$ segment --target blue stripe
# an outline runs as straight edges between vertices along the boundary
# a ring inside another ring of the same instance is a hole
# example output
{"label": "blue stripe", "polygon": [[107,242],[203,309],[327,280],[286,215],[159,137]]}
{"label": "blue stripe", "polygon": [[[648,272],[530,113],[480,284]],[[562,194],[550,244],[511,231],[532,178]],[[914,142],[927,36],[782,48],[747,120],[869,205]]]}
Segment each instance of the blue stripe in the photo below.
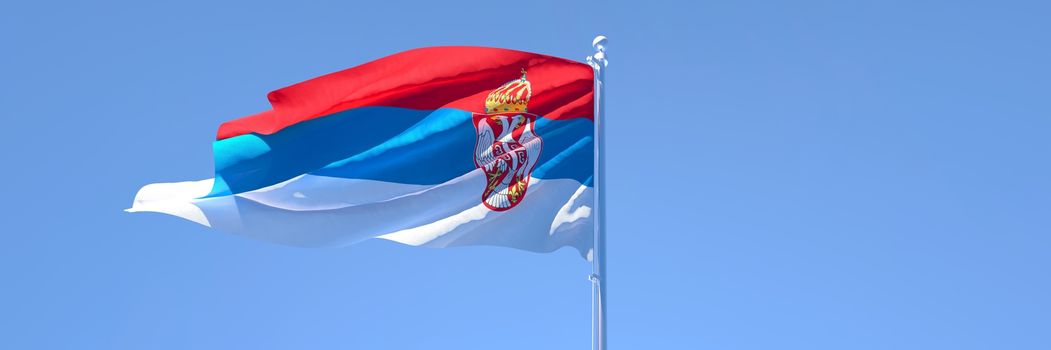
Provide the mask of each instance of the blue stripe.
{"label": "blue stripe", "polygon": [[[417,110],[389,107],[364,107],[350,110],[293,125],[273,135],[243,135],[215,142],[213,148],[215,154],[216,182],[210,196],[244,192],[272,185],[302,174],[309,174],[413,184],[437,184],[445,182],[475,169],[473,157],[476,136],[470,112],[455,109]],[[586,119],[553,120],[541,118],[536,122],[536,133],[543,139],[543,150],[532,176],[543,179],[572,178],[584,184],[591,175],[593,151],[591,144],[592,122]]]}

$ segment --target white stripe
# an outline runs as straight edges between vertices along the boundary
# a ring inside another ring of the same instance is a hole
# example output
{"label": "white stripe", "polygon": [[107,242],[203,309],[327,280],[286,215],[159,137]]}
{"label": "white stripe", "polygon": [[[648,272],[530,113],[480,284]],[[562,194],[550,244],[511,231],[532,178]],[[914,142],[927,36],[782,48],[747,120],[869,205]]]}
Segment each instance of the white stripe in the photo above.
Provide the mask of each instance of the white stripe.
{"label": "white stripe", "polygon": [[207,195],[212,188],[214,179],[186,182],[149,184],[140,189],[134,200],[132,208],[126,209],[127,212],[159,212],[179,217],[207,226],[211,226],[207,218],[200,208],[192,204],[194,199]]}
{"label": "white stripe", "polygon": [[379,181],[304,175],[270,187],[232,196],[201,199],[211,188],[212,180],[148,185],[140,190],[130,211],[160,212],[180,217],[227,232],[279,243],[303,246],[340,246],[371,238],[381,238],[410,245],[436,247],[468,245],[497,245],[547,253],[563,246],[573,246],[584,256],[591,247],[591,209],[593,205],[593,190],[571,179],[532,180],[523,201],[510,210],[499,212],[491,211],[480,202],[485,183],[484,174],[477,170],[437,186],[390,183]]}

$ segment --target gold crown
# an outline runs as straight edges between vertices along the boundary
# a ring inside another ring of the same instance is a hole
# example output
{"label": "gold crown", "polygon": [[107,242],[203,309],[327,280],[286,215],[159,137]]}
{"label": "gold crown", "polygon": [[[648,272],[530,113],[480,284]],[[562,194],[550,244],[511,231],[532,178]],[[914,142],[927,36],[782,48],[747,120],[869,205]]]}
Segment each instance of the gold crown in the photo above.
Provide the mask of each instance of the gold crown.
{"label": "gold crown", "polygon": [[527,112],[527,107],[531,94],[531,84],[526,78],[526,72],[523,68],[521,78],[506,83],[489,93],[485,102],[485,112],[488,114],[510,112]]}

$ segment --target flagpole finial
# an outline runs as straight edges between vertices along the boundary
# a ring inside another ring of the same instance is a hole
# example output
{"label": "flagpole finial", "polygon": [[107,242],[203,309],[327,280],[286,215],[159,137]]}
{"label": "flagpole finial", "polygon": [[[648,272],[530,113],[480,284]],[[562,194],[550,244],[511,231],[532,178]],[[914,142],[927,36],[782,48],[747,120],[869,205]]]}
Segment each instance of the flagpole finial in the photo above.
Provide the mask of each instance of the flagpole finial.
{"label": "flagpole finial", "polygon": [[604,45],[608,42],[608,38],[603,35],[599,35],[594,38],[593,42],[593,46],[594,46],[596,50],[603,50],[604,52]]}
{"label": "flagpole finial", "polygon": [[593,40],[592,45],[596,52],[592,55],[587,57],[587,61],[591,66],[597,70],[604,68],[609,65],[605,54],[608,38],[603,35],[598,35]]}

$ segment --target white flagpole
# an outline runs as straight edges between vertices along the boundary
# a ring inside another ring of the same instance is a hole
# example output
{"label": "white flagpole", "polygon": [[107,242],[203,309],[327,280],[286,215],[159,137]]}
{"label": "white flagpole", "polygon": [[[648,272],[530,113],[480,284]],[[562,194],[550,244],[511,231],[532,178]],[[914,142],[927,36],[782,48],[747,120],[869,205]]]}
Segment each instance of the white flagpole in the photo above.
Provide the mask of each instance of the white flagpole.
{"label": "white flagpole", "polygon": [[594,71],[594,120],[595,124],[594,137],[594,162],[593,183],[596,195],[594,214],[594,246],[592,251],[593,271],[589,278],[592,282],[593,295],[592,346],[593,350],[607,350],[606,316],[607,280],[606,272],[605,181],[605,141],[604,132],[605,126],[604,103],[605,99],[604,82],[604,74],[608,63],[605,53],[605,47],[608,41],[605,36],[599,35],[593,40],[594,54],[587,57],[587,61]]}

